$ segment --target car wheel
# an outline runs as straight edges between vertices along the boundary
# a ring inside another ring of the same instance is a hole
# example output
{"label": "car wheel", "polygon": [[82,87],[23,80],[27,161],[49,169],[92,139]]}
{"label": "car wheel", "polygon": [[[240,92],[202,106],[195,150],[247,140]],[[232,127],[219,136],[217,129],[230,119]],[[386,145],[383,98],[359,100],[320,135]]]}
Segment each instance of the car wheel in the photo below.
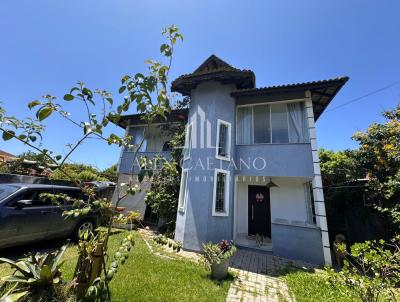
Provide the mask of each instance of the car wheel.
{"label": "car wheel", "polygon": [[81,236],[87,232],[89,233],[89,234],[94,232],[95,228],[94,222],[90,220],[83,220],[85,221],[81,221],[78,225],[75,232],[75,237],[78,241]]}

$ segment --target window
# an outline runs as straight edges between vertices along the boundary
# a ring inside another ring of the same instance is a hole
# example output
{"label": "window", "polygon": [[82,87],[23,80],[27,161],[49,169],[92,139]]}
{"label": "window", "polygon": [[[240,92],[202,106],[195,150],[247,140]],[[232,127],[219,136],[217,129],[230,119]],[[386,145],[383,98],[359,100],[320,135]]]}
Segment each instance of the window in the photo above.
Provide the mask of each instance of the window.
{"label": "window", "polygon": [[131,126],[128,128],[128,132],[127,135],[132,137],[131,143],[133,146],[133,148],[126,147],[125,150],[128,151],[134,151],[140,146],[139,152],[145,152],[146,150],[147,144],[147,140],[144,136],[145,132],[145,127],[141,126],[135,127]]}
{"label": "window", "polygon": [[254,113],[254,143],[270,143],[271,141],[270,126],[270,105],[261,105],[254,108],[253,107]]}
{"label": "window", "polygon": [[212,216],[229,216],[229,171],[220,170],[216,168],[214,176],[214,188],[213,201],[213,205]]}
{"label": "window", "polygon": [[184,153],[184,159],[190,158],[190,153],[192,145],[192,124],[188,124],[186,127],[186,131],[185,142],[184,150],[183,155]]}
{"label": "window", "polygon": [[187,195],[187,180],[188,172],[187,170],[183,170],[182,173],[181,180],[179,197],[178,204],[178,209],[180,212],[184,212],[185,210],[186,201]]}
{"label": "window", "polygon": [[53,190],[49,189],[50,190],[41,189],[35,190],[37,189],[28,189],[28,190],[20,194],[12,200],[11,201],[7,203],[7,207],[15,207],[17,206],[17,202],[21,200],[27,200],[31,201],[31,204],[28,204],[24,207],[37,207],[50,206],[54,206],[50,200],[49,199],[43,200],[40,198],[40,194],[44,193],[48,193],[53,194]]}
{"label": "window", "polygon": [[285,104],[277,104],[271,106],[271,117],[272,143],[288,143],[289,141],[288,130],[288,120],[287,105]]}
{"label": "window", "polygon": [[303,143],[308,142],[308,130],[305,112],[304,102],[293,102],[289,103],[276,103],[238,107],[237,112],[237,136],[236,138],[237,144],[250,144],[273,143]]}
{"label": "window", "polygon": [[231,124],[227,122],[218,119],[217,124],[217,131],[216,152],[216,158],[226,160],[230,160],[231,138]]}

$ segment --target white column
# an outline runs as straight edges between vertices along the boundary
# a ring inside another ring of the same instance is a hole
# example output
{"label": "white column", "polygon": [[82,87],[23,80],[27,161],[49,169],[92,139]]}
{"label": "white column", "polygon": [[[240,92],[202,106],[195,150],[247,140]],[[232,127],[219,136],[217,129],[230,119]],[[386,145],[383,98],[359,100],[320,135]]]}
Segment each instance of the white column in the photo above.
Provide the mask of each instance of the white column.
{"label": "white column", "polygon": [[322,182],[320,168],[320,163],[318,154],[316,134],[315,123],[314,117],[312,100],[310,91],[306,91],[306,109],[308,124],[309,136],[312,149],[312,155],[313,163],[314,175],[312,183],[313,192],[314,206],[316,218],[316,222],[318,226],[321,230],[323,254],[324,254],[325,265],[332,265],[327,223]]}

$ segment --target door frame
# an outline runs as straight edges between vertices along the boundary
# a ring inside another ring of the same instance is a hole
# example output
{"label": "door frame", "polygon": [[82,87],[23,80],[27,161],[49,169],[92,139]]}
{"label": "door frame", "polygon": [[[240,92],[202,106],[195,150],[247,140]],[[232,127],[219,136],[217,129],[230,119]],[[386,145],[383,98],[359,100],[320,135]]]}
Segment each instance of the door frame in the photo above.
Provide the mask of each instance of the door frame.
{"label": "door frame", "polygon": [[[265,185],[255,185],[249,184],[247,187],[247,206],[249,212],[251,210],[250,209],[250,203],[251,201],[249,197],[250,193],[250,187],[256,188],[257,187],[261,187],[267,191],[269,205],[267,207],[267,211],[270,212],[266,214],[268,215],[269,213],[269,237],[266,238],[271,238],[272,236],[272,227],[271,198],[270,189],[265,187]],[[247,213],[247,214],[247,235],[250,236],[250,212]],[[266,223],[268,223],[268,219],[266,217]]]}

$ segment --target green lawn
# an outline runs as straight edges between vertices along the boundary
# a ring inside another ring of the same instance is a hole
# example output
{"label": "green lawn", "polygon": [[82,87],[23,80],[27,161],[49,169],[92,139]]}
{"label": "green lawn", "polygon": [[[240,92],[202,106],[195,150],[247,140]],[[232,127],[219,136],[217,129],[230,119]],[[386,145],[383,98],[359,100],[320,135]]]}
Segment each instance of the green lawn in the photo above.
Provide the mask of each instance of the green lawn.
{"label": "green lawn", "polygon": [[[175,260],[162,258],[151,253],[139,233],[134,233],[136,243],[134,247],[131,251],[128,259],[124,265],[119,268],[118,272],[111,283],[111,288],[113,301],[225,301],[230,284],[233,280],[229,280],[222,282],[215,282],[209,278],[209,273],[200,265],[184,259]],[[62,268],[65,279],[71,280],[74,270],[77,257],[77,251],[75,246],[71,246],[66,252],[64,256],[65,263]],[[126,236],[126,232],[122,232],[111,237],[110,242],[111,251],[117,249],[121,240]],[[0,265],[0,277],[6,274],[10,271],[6,265]]]}
{"label": "green lawn", "polygon": [[332,301],[337,302],[348,302],[359,301],[335,290],[327,284],[327,280],[326,276],[324,272],[311,272],[302,270],[292,269],[287,269],[284,273],[284,277],[283,277],[286,282],[290,292],[294,294],[297,302],[312,302],[321,301],[328,302]]}

